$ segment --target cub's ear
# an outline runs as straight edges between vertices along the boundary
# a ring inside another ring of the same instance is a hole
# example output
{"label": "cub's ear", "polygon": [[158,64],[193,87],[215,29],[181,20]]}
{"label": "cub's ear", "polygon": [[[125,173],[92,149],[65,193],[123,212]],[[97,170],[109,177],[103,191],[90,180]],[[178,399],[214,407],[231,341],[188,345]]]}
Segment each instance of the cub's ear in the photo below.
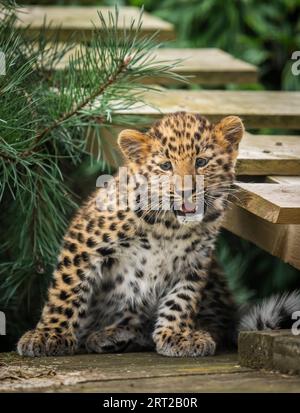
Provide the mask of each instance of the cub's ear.
{"label": "cub's ear", "polygon": [[126,158],[130,160],[134,160],[135,161],[139,159],[143,158],[143,156],[149,152],[150,146],[150,137],[138,131],[134,130],[127,129],[122,131],[119,135],[118,140],[118,144]]}
{"label": "cub's ear", "polygon": [[227,144],[226,146],[230,145],[236,150],[238,149],[238,145],[242,138],[245,130],[242,121],[239,117],[235,116],[228,116],[223,118],[220,122],[216,124],[214,129],[215,131],[215,135],[218,141],[222,145]]}

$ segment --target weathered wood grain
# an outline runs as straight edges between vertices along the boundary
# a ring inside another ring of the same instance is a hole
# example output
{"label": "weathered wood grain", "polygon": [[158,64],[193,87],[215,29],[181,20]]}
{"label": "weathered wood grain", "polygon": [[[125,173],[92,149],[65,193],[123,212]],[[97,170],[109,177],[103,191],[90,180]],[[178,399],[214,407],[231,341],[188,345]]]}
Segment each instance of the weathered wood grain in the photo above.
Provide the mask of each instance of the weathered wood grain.
{"label": "weathered wood grain", "polygon": [[187,358],[167,358],[154,353],[136,353],[79,355],[71,357],[53,357],[34,359],[20,357],[13,353],[0,354],[0,364],[5,367],[1,370],[0,379],[0,391],[37,389],[41,391],[50,387],[58,389],[63,384],[74,386],[74,385],[94,381],[101,383],[108,381],[122,380],[126,382],[130,380],[154,379],[156,377],[162,377],[166,382],[171,377],[194,377],[200,375],[233,373],[248,371],[237,366],[237,354],[226,354],[210,357],[193,359]]}
{"label": "weathered wood grain", "polygon": [[112,392],[164,392],[168,393],[177,392],[202,392],[209,391],[232,392],[248,391],[255,392],[298,392],[300,387],[300,377],[296,376],[289,377],[270,373],[253,371],[248,368],[242,368],[237,364],[237,354],[221,354],[213,357],[193,358],[175,358],[163,357],[153,353],[138,353],[95,355],[81,355],[70,357],[53,357],[32,359],[22,358],[12,353],[0,355],[0,362],[2,367],[0,381],[0,391],[5,392]]}
{"label": "weathered wood grain", "polygon": [[232,82],[233,83],[253,83],[258,81],[258,73],[257,68],[253,65],[236,58],[225,52],[216,48],[190,49],[192,48],[182,49],[176,49],[166,48],[158,50],[158,55],[160,59],[165,60],[184,59],[181,66],[176,70],[181,74],[185,76],[192,76],[188,79],[193,83],[213,85],[220,85]]}
{"label": "weathered wood grain", "polygon": [[232,232],[238,236],[251,242],[273,255],[279,258],[297,268],[300,269],[300,225],[296,225],[274,224],[236,205],[232,205],[227,212],[223,225],[226,229]]}
{"label": "weathered wood grain", "polygon": [[277,184],[267,183],[242,183],[240,182],[235,185],[238,190],[234,198],[234,203],[240,206],[250,212],[272,223],[291,224],[300,224],[300,185],[294,185]]}
{"label": "weathered wood grain", "polygon": [[245,331],[240,333],[238,343],[239,362],[242,366],[260,369],[276,370],[285,373],[300,373],[300,336],[293,335],[291,330],[274,330],[272,331]]}
{"label": "weathered wood grain", "polygon": [[164,392],[171,393],[200,393],[204,392],[225,393],[298,393],[300,388],[300,378],[297,376],[289,376],[266,372],[251,371],[251,372],[228,374],[212,374],[193,377],[170,377],[167,381],[160,377],[149,379],[108,382],[100,383],[88,383],[81,385],[77,385],[72,388],[63,389],[58,387],[59,392],[67,391],[72,392],[122,392],[126,393],[131,392],[160,393]]}
{"label": "weathered wood grain", "polygon": [[[217,48],[189,49],[163,48],[156,50],[153,56],[155,61],[173,62],[177,60],[181,60],[180,64],[174,70],[174,72],[183,76],[187,76],[189,83],[195,84],[212,85],[221,85],[232,82],[240,84],[245,83],[252,83],[257,82],[258,72],[255,66],[235,58],[229,54]],[[179,80],[168,78],[156,78],[148,77],[142,80],[146,83],[154,83],[163,85],[170,84],[176,84]],[[66,67],[71,56],[76,54],[76,48],[67,53],[61,61],[55,68],[62,69]]]}
{"label": "weathered wood grain", "polygon": [[257,135],[246,133],[245,134],[240,144],[239,154],[236,166],[237,175],[300,175],[300,136],[288,135]]}
{"label": "weathered wood grain", "polygon": [[300,92],[270,91],[236,91],[198,90],[173,90],[163,91],[161,93],[152,91],[144,94],[144,101],[148,104],[135,106],[129,110],[118,111],[118,113],[133,115],[140,115],[155,118],[178,111],[187,111],[201,114],[214,122],[219,120],[223,117],[229,115],[236,115],[242,118],[247,128],[258,128],[265,127],[291,129],[300,129]]}
{"label": "weathered wood grain", "polygon": [[[30,6],[20,8],[17,13],[19,20],[17,26],[22,29],[26,29],[26,36],[35,35],[43,27],[45,15],[51,25],[47,30],[50,39],[57,27],[61,27],[60,34],[60,40],[65,41],[69,40],[70,35],[74,36],[73,39],[79,42],[88,41],[91,37],[94,28],[93,23],[101,30],[100,22],[98,18],[97,11],[101,11],[107,20],[109,10],[114,14],[114,7],[62,6]],[[158,38],[161,40],[170,40],[175,38],[175,34],[173,25],[145,12],[143,15],[142,35],[150,35],[158,31]],[[129,28],[132,20],[137,22],[141,11],[135,7],[119,7],[119,30],[123,30],[123,27]],[[27,28],[29,24],[31,28]]]}
{"label": "weathered wood grain", "polygon": [[108,393],[113,392],[132,393],[138,393],[142,392],[149,393],[200,393],[204,392],[223,393],[282,393],[299,393],[300,379],[298,376],[286,376],[268,372],[249,371],[242,374],[238,372],[234,374],[212,374],[193,377],[170,377],[167,381],[160,377],[149,379],[107,382],[94,382],[79,384],[73,387],[60,387],[56,390],[51,388],[47,391],[66,392],[85,392]]}
{"label": "weathered wood grain", "polygon": [[281,337],[276,339],[273,351],[273,355],[274,365],[275,369],[281,372],[286,373],[295,373],[300,374],[300,335],[295,335],[291,337]]}

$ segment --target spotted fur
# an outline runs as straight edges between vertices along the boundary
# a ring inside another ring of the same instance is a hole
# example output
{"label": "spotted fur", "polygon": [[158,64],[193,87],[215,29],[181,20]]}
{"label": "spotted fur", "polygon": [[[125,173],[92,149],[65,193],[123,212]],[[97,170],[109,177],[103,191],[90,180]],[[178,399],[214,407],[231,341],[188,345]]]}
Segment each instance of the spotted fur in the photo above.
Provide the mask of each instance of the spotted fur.
{"label": "spotted fur", "polygon": [[[101,211],[97,206],[97,200],[104,203],[103,189],[98,189],[78,212],[72,221],[66,233],[41,318],[35,329],[26,333],[18,342],[18,351],[20,355],[33,356],[72,354],[83,347],[86,351],[98,353],[129,350],[135,348],[156,348],[158,353],[168,356],[203,356],[215,354],[215,350],[232,339],[236,325],[236,308],[228,289],[223,275],[214,257],[215,242],[226,206],[227,195],[234,178],[234,167],[239,143],[244,130],[241,120],[233,116],[227,117],[214,125],[199,115],[181,112],[166,116],[145,133],[129,130],[120,133],[119,144],[131,175],[139,173],[146,177],[174,173],[180,176],[189,175],[205,175],[205,213],[202,221],[182,224],[174,211],[111,210]],[[195,167],[195,160],[200,157],[208,161],[203,167]],[[165,162],[171,162],[173,171],[163,171],[160,165]],[[136,181],[131,193],[136,194],[137,185]]]}

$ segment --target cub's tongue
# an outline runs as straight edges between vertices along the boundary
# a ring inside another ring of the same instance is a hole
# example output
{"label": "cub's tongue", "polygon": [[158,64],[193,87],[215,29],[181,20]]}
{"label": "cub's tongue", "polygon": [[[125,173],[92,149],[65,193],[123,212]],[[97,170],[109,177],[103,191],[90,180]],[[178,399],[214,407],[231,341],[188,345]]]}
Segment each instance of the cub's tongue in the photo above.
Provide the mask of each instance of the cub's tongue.
{"label": "cub's tongue", "polygon": [[188,213],[195,213],[195,206],[194,204],[189,202],[190,201],[184,201],[186,202],[182,204],[182,211],[187,214]]}

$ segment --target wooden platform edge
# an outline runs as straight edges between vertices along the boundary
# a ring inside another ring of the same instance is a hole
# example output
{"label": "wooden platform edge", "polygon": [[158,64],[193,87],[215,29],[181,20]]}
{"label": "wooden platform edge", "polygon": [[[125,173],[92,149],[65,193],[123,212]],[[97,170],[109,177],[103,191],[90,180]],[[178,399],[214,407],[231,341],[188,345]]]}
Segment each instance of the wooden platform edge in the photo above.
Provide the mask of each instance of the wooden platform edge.
{"label": "wooden platform edge", "polygon": [[300,225],[296,225],[274,224],[265,220],[238,206],[233,204],[232,203],[227,212],[223,223],[223,227],[238,236],[253,243],[264,250],[300,270]]}
{"label": "wooden platform edge", "polygon": [[296,184],[292,185],[273,183],[248,183],[238,182],[235,184],[236,190],[233,201],[237,205],[256,215],[265,220],[275,224],[300,224],[300,186]]}

